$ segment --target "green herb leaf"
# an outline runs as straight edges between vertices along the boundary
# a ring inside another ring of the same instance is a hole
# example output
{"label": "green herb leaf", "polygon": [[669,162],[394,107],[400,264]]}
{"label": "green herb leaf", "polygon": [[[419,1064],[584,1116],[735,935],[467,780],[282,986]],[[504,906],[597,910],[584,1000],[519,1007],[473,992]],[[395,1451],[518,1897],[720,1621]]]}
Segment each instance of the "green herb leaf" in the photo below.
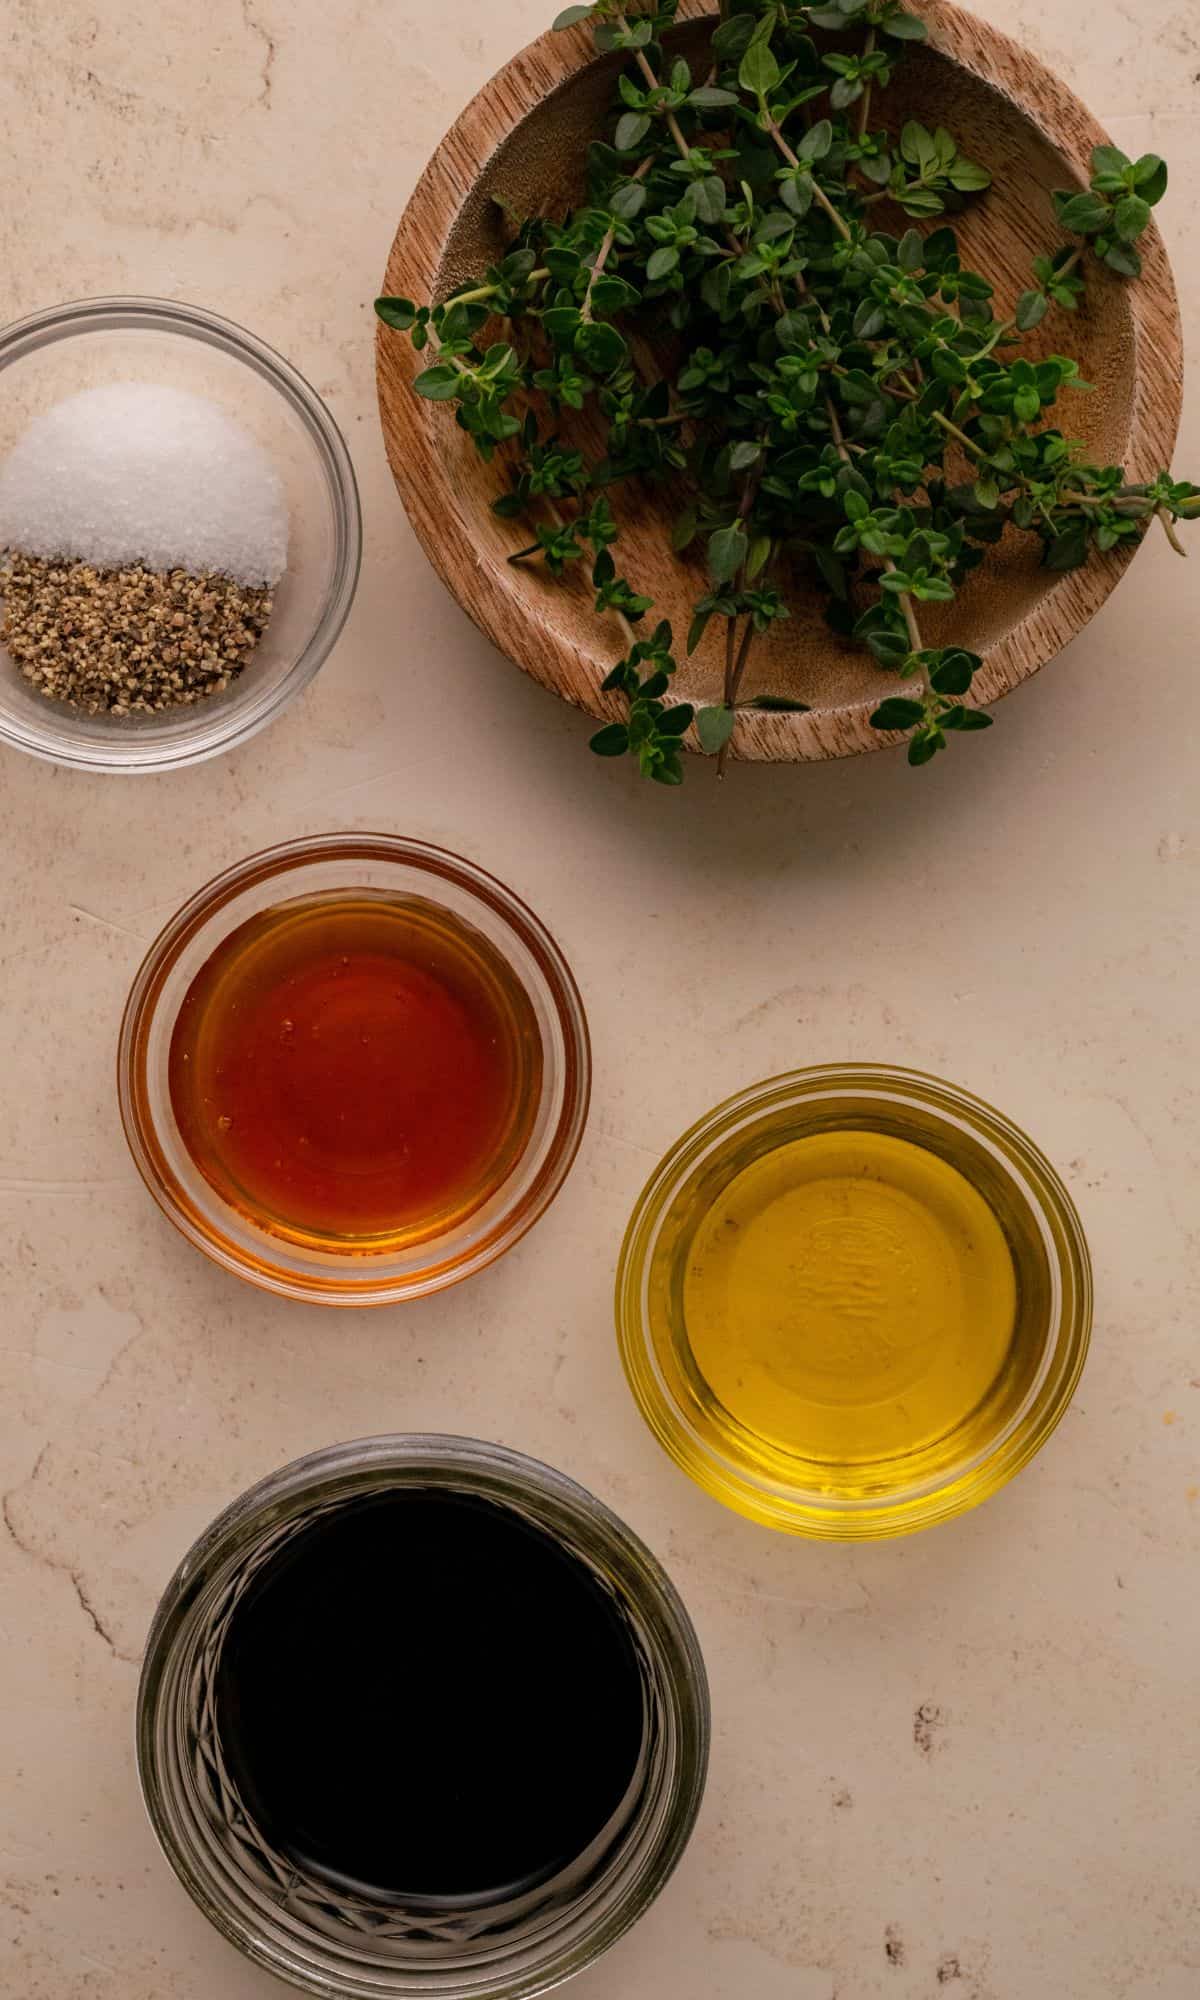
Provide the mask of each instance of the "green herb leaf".
{"label": "green herb leaf", "polygon": [[748,584],[753,582],[761,573],[770,557],[774,544],[771,536],[764,534],[751,539],[746,562],[746,580]]}
{"label": "green herb leaf", "polygon": [[631,221],[644,209],[647,198],[647,191],[641,182],[629,181],[615,191],[610,198],[610,210],[622,220]]}
{"label": "green herb leaf", "polygon": [[937,165],[937,151],[933,136],[919,121],[911,121],[904,126],[901,135],[900,148],[903,158],[919,168],[924,173],[934,170]]}
{"label": "green herb leaf", "polygon": [[417,376],[413,384],[414,391],[428,401],[449,401],[459,394],[463,378],[454,367],[446,363],[438,363]]}
{"label": "green herb leaf", "polygon": [[915,42],[927,40],[928,32],[925,22],[917,16],[903,10],[886,16],[881,24],[882,30],[885,34],[896,39]]}
{"label": "green herb leaf", "polygon": [[589,747],[594,754],[604,757],[616,757],[626,753],[630,746],[630,734],[628,726],[623,723],[613,723],[606,726],[592,736],[589,742]]}
{"label": "green herb leaf", "polygon": [[1046,293],[1038,289],[1030,289],[1023,293],[1017,303],[1015,316],[1018,329],[1024,332],[1033,330],[1045,317],[1049,309],[1050,301]]}
{"label": "green herb leaf", "polygon": [[756,24],[753,16],[740,14],[723,21],[714,31],[711,44],[713,54],[720,62],[730,62],[740,59],[753,36]]}
{"label": "green herb leaf", "polygon": [[909,764],[916,768],[929,762],[940,748],[944,747],[944,740],[939,731],[924,730],[910,741],[907,755]]}
{"label": "green herb leaf", "polygon": [[680,553],[687,549],[695,539],[698,529],[698,514],[696,506],[692,505],[687,507],[676,517],[672,529],[671,542],[674,552]]}
{"label": "green herb leaf", "polygon": [[802,162],[814,164],[826,159],[832,149],[834,135],[831,120],[823,119],[814,124],[802,137],[796,149],[797,156]]}
{"label": "green herb leaf", "polygon": [[950,184],[956,191],[964,193],[982,191],[992,185],[992,175],[979,164],[959,155],[947,169]]}
{"label": "green herb leaf", "polygon": [[1064,228],[1085,235],[1095,235],[1109,224],[1112,218],[1111,204],[1105,199],[1089,191],[1073,195],[1055,194],[1055,201],[1058,220]]}
{"label": "green herb leaf", "polygon": [[1070,571],[1080,567],[1086,561],[1088,552],[1088,534],[1085,522],[1077,522],[1064,529],[1048,544],[1045,556],[1045,567],[1058,571]]}
{"label": "green herb leaf", "polygon": [[1130,245],[1119,241],[1112,241],[1104,250],[1103,260],[1106,265],[1122,276],[1133,279],[1140,277],[1143,269],[1142,260],[1137,250]]}
{"label": "green herb leaf", "polygon": [[906,232],[899,244],[897,254],[897,262],[902,270],[910,274],[918,272],[924,268],[925,256],[925,240],[919,231],[914,229]]}
{"label": "green herb leaf", "polygon": [[752,42],[741,62],[738,74],[738,79],[742,89],[761,99],[767,98],[779,83],[781,74],[779,65],[766,41]]}
{"label": "green herb leaf", "polygon": [[1167,163],[1157,155],[1147,154],[1137,161],[1133,175],[1134,186],[1138,194],[1153,207],[1161,201],[1168,189],[1169,175]]}
{"label": "green herb leaf", "polygon": [[729,581],[738,573],[747,557],[749,545],[745,529],[740,521],[711,534],[708,544],[708,561],[711,574],[717,583]]}
{"label": "green herb leaf", "polygon": [[688,98],[689,104],[694,108],[703,110],[724,108],[736,105],[739,101],[737,93],[714,86],[704,85],[692,90]]}
{"label": "green herb leaf", "polygon": [[936,693],[953,696],[965,693],[970,687],[975,669],[971,656],[959,650],[952,650],[945,653],[930,674],[930,684]]}
{"label": "green herb leaf", "polygon": [[565,30],[589,18],[595,11],[595,4],[576,4],[569,6],[560,13],[552,24],[554,30]]}
{"label": "green herb leaf", "polygon": [[380,320],[385,324],[401,331],[410,331],[417,320],[417,308],[414,302],[406,298],[385,296],[375,299],[374,309]]}
{"label": "green herb leaf", "polygon": [[727,200],[727,194],[724,182],[715,174],[693,183],[693,194],[697,219],[711,225],[720,221],[725,211]]}
{"label": "green herb leaf", "polygon": [[953,385],[964,385],[968,379],[968,369],[962,357],[948,347],[941,347],[931,356],[930,366],[933,373],[938,379]]}
{"label": "green herb leaf", "polygon": [[1126,244],[1135,241],[1145,230],[1151,221],[1152,211],[1149,202],[1138,194],[1129,194],[1117,204],[1115,212],[1115,223],[1118,234]]}
{"label": "green herb leaf", "polygon": [[576,340],[576,350],[589,366],[601,373],[609,373],[622,366],[628,356],[628,346],[622,335],[612,326],[603,322],[590,322],[580,326]]}
{"label": "green herb leaf", "polygon": [[721,705],[707,707],[700,710],[697,716],[697,731],[701,747],[707,754],[716,754],[731,740],[735,724],[735,714],[732,708]]}
{"label": "green herb leaf", "polygon": [[924,719],[924,705],[920,701],[899,697],[891,697],[882,702],[871,715],[870,723],[873,728],[888,731],[909,730]]}
{"label": "green herb leaf", "polygon": [[628,152],[634,150],[650,129],[651,119],[647,114],[636,111],[628,111],[619,120],[616,127],[614,143],[619,152]]}

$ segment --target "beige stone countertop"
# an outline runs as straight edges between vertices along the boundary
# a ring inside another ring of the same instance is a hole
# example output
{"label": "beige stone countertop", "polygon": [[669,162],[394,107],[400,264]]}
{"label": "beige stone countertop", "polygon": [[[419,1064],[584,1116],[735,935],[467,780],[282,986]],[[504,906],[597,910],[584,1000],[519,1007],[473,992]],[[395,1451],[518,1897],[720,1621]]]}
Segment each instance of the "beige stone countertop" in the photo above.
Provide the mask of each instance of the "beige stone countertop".
{"label": "beige stone countertop", "polygon": [[[1100,618],[1057,664],[1003,705],[996,730],[913,775],[894,754],[811,768],[735,768],[719,796],[700,767],[671,795],[586,754],[587,724],[499,660],[434,580],[396,500],[375,420],[371,304],[399,212],[430,150],[466,98],[555,11],[545,0],[157,0],[9,0],[0,23],[0,313],[7,319],[66,297],[131,291],[195,300],[246,324],[288,354],[327,397],[351,444],[365,503],[366,555],[357,608],[310,694],[246,748],[199,769],[135,783],[77,776],[7,752],[0,768],[0,998],[7,1066],[0,1131],[0,1624],[0,1994],[15,2000],[267,2000],[281,1990],[210,1931],[157,1853],[136,1792],[131,1729],[138,1659],[157,1595],[189,1541],[227,1500],[274,1465],[322,1443],[392,1427],[494,1437],[562,1466],[622,1513],[667,1563],[696,1620],[711,1673],[716,1732],[708,1797],[693,1845],[649,1918],[572,1991],[591,2000],[1195,2000],[1200,1991],[1198,1688],[1200,1508],[1198,972],[1200,968],[1200,574],[1155,537]],[[969,1518],[909,1542],[843,1550],[772,1536],[720,1508],[677,1474],[636,1415],[617,1362],[609,1295],[619,1234],[646,1171],[687,1123],[732,1089],[786,1067],[850,1056],[940,1071],[1002,1106],[1064,1169],[1091,1236],[1099,1288],[1094,1348],[1078,1399],[1050,1447],[1013,1487]],[[117,1022],[134,969],[159,924],[207,877],[263,843],[336,827],[399,830],[459,849],[506,879],[537,908],[572,958],[590,1011],[597,1065],[593,1116],[575,1172],[550,1215],[502,1265],[422,1306],[349,1317],[270,1300],[213,1269],[164,1223],[135,1176],[119,1130],[112,1075]],[[1189,0],[971,0],[1068,78],[1128,152],[1163,151],[1175,177],[1161,216],[1181,286],[1191,357],[1200,353],[1200,3]],[[1200,473],[1200,393],[1191,397],[1176,467]]]}

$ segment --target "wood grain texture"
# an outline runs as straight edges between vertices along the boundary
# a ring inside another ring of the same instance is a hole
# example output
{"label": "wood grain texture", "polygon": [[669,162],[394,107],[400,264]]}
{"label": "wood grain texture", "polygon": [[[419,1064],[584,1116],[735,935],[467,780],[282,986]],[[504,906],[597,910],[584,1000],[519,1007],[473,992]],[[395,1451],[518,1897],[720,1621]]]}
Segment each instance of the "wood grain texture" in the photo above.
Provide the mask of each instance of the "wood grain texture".
{"label": "wood grain texture", "polygon": [[[402,218],[388,261],[383,291],[421,299],[442,298],[501,254],[504,241],[498,197],[517,212],[560,212],[581,196],[586,145],[602,130],[623,57],[597,58],[586,29],[542,36],[505,66],[466,108],[433,156]],[[483,464],[444,406],[426,404],[410,388],[420,363],[407,338],[380,326],[377,337],[377,384],[385,444],[396,483],[422,545],[447,587],[496,646],[536,679],[599,719],[615,719],[623,705],[599,686],[623,646],[613,621],[595,616],[586,587],[555,585],[530,566],[511,567],[514,528],[489,512],[503,475]],[[998,312],[1006,313],[1029,281],[1031,259],[1063,240],[1053,216],[1052,189],[1086,182],[1092,148],[1108,137],[1068,88],[1027,52],[947,0],[924,0],[930,43],[912,48],[884,100],[886,121],[895,131],[909,115],[946,124],[998,185],[954,220],[966,261],[996,283]],[[1087,299],[1074,317],[1052,313],[1027,343],[1033,356],[1062,349],[1076,356],[1095,393],[1065,400],[1061,422],[1104,462],[1124,463],[1134,480],[1148,479],[1171,461],[1182,403],[1182,337],[1174,285],[1161,236],[1152,225],[1143,242],[1145,276],[1131,285],[1089,264]],[[1086,569],[1061,577],[1039,568],[1037,544],[1014,534],[993,552],[950,607],[921,607],[928,643],[961,642],[986,658],[975,685],[980,702],[992,703],[1040,669],[1083,629],[1124,574],[1128,553],[1093,559]],[[871,729],[868,715],[881,698],[901,685],[827,630],[816,594],[792,590],[793,617],[755,646],[744,692],[785,694],[811,704],[804,715],[746,714],[739,718],[733,753],[766,761],[814,760],[876,749],[892,740]],[[682,634],[704,582],[702,564],[670,554],[667,499],[625,486],[616,497],[624,571]],[[712,627],[697,656],[683,663],[675,687],[681,697],[702,702],[721,698],[721,639]],[[717,17],[710,0],[683,0],[670,48],[691,57],[702,51]]]}

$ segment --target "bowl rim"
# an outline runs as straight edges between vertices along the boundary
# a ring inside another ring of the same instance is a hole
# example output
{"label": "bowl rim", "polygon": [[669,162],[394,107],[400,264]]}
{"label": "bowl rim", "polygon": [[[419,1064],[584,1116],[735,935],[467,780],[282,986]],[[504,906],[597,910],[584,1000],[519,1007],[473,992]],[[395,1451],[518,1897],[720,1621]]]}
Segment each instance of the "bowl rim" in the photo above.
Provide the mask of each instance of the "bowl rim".
{"label": "bowl rim", "polygon": [[122,776],[151,775],[200,763],[245,743],[265,727],[314,679],[339,637],[355,598],[362,560],[362,514],[356,474],[344,436],[323,398],[296,366],[256,334],[206,307],[144,295],[104,295],[73,300],[40,309],[0,328],[0,371],[49,345],[91,332],[147,329],[201,341],[249,367],[284,399],[305,428],[325,472],[335,532],[331,585],[317,623],[305,646],[270,694],[244,706],[210,711],[201,702],[193,708],[196,734],[156,745],[151,733],[131,735],[119,756],[109,743],[90,748],[58,741],[55,704],[47,702],[47,726],[41,731],[0,716],[0,742],[64,768]]}
{"label": "bowl rim", "polygon": [[[500,566],[486,561],[471,540],[470,523],[461,516],[438,442],[439,408],[409,393],[419,361],[407,344],[381,324],[376,327],[376,383],[385,448],[399,494],[422,547],[444,585],[485,636],[536,681],[602,722],[622,718],[619,698],[601,691],[594,657],[558,629],[549,605],[535,597],[516,603]],[[428,297],[434,287],[446,230],[461,208],[464,175],[477,172],[542,100],[598,60],[585,24],[566,31],[549,30],[511,58],[474,96],[436,148],[408,202],[390,250],[382,290],[389,295]],[[1113,142],[1074,92],[1035,55],[952,0],[923,0],[929,44],[998,92],[1053,141],[1084,180],[1093,147]],[[1171,461],[1182,412],[1183,335],[1176,289],[1161,232],[1153,221],[1142,241],[1145,274],[1129,291],[1134,350],[1134,392],[1125,460],[1132,479],[1150,478]],[[1081,633],[1127,572],[1131,552],[1127,545],[1092,558],[1084,570],[1062,574],[1028,614],[992,645],[975,685],[979,703],[990,705],[1036,673]],[[730,752],[746,761],[817,761],[888,748],[900,739],[870,727],[871,699],[801,714],[745,713]],[[675,28],[718,17],[712,0],[680,0]],[[469,548],[470,593],[464,592],[461,556]],[[683,747],[698,747],[693,727]]]}
{"label": "bowl rim", "polygon": [[[883,1063],[845,1062],[805,1067],[761,1080],[723,1100],[690,1126],[665,1153],[637,1196],[622,1242],[613,1294],[618,1348],[629,1387],[643,1418],[665,1451],[704,1491],[761,1525],[810,1538],[845,1542],[882,1539],[919,1531],[970,1510],[1011,1481],[1048,1441],[1070,1405],[1089,1351],[1093,1301],[1092,1259],[1076,1207],[1057,1170],[1023,1130],[984,1099],[928,1072]],[[664,1380],[644,1306],[644,1288],[656,1234],[674,1197],[704,1155],[728,1132],[779,1109],[850,1093],[887,1104],[908,1103],[964,1129],[1004,1165],[1043,1242],[1052,1278],[1053,1303],[1043,1338],[1038,1374],[1019,1408],[1001,1432],[961,1466],[913,1487],[861,1500],[827,1499],[817,1491],[766,1478],[756,1482],[739,1463],[697,1432]]]}
{"label": "bowl rim", "polygon": [[[123,1130],[134,1164],[160,1210],[193,1246],[226,1272],[277,1296],[342,1308],[377,1307],[432,1295],[485,1269],[517,1244],[551,1206],[569,1175],[581,1145],[590,1106],[592,1059],[586,1011],[571,965],[545,924],[514,890],[467,858],[432,843],[388,833],[351,831],[304,836],[259,850],[212,877],[184,902],[151,943],[134,978],[123,1010],[116,1055],[118,1102]],[[413,1273],[371,1274],[364,1261],[327,1276],[298,1271],[284,1238],[270,1239],[273,1258],[245,1255],[177,1182],[164,1153],[146,1073],[146,1049],[164,987],[181,952],[210,919],[248,890],[278,877],[283,896],[287,873],[308,863],[341,859],[396,863],[452,884],[508,924],[535,962],[563,1038],[562,1103],[542,1161],[530,1186],[494,1217],[481,1240],[451,1257],[436,1259]]]}

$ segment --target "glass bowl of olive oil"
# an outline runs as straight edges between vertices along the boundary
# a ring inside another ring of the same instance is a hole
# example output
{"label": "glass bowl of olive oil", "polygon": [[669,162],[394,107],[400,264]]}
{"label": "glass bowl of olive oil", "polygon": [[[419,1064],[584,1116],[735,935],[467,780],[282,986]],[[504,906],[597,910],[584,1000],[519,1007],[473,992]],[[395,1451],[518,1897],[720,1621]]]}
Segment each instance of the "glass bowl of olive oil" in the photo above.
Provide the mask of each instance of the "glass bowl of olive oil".
{"label": "glass bowl of olive oil", "polygon": [[760,1083],[715,1108],[673,1147],[642,1191],[626,1235],[618,1270],[616,1308],[622,1358],[637,1403],[658,1440],[685,1471],[711,1495],[760,1523],[790,1532],[837,1540],[886,1537],[933,1525],[979,1503],[1012,1478],[1042,1446],[1068,1407],[1086,1357],[1091,1321],[1091,1266],[1079,1217],[1057,1172],[1024,1134],[994,1109],[949,1083],[884,1065],[810,1068]]}

